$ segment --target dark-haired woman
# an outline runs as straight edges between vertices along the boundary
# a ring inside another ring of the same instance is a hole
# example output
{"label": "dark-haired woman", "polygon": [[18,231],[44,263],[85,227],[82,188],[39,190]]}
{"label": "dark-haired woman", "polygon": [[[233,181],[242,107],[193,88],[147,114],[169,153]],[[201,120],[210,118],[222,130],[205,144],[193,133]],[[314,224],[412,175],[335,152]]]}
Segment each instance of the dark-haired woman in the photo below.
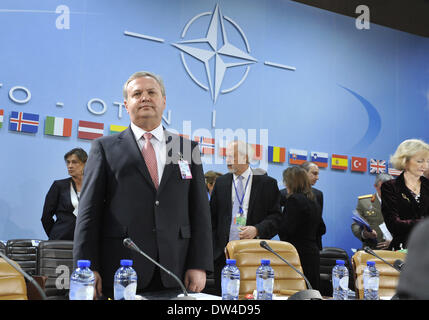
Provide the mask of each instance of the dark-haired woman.
{"label": "dark-haired woman", "polygon": [[280,240],[288,242],[295,246],[299,255],[302,268],[304,274],[308,279],[313,289],[318,289],[320,280],[320,255],[318,242],[319,236],[320,224],[322,223],[321,210],[312,193],[311,186],[307,173],[304,169],[296,166],[287,169],[284,176],[285,177],[288,193],[283,211],[283,220],[281,224],[279,234]]}
{"label": "dark-haired woman", "polygon": [[[41,220],[44,229],[50,241],[51,240],[73,240],[76,220],[78,213],[78,206],[83,176],[84,167],[88,157],[86,152],[80,148],[74,148],[65,154],[64,158],[70,178],[54,181],[46,196]],[[54,220],[54,215],[57,218]]]}

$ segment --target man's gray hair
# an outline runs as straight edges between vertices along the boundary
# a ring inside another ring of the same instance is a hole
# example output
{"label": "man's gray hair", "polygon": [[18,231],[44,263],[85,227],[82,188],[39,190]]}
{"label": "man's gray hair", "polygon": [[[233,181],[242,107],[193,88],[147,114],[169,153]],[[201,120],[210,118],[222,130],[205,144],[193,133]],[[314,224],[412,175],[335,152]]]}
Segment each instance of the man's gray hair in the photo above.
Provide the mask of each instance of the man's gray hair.
{"label": "man's gray hair", "polygon": [[376,185],[380,182],[385,183],[383,182],[388,181],[394,179],[392,175],[385,173],[381,173],[377,175],[375,181],[375,185]]}
{"label": "man's gray hair", "polygon": [[162,96],[166,97],[165,96],[165,87],[162,79],[161,76],[155,74],[147,71],[138,71],[131,75],[127,81],[125,83],[123,87],[123,94],[125,101],[128,98],[127,89],[129,83],[134,80],[143,77],[150,77],[157,81],[161,89]]}

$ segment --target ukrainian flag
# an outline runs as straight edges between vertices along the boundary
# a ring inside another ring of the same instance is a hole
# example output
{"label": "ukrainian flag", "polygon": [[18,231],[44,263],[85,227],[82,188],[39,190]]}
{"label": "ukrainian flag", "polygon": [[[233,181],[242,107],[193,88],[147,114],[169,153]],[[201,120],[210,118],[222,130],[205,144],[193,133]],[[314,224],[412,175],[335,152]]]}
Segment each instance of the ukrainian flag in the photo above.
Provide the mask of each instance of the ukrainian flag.
{"label": "ukrainian flag", "polygon": [[286,149],[282,147],[270,146],[268,146],[268,161],[270,162],[274,162],[281,163],[285,162]]}

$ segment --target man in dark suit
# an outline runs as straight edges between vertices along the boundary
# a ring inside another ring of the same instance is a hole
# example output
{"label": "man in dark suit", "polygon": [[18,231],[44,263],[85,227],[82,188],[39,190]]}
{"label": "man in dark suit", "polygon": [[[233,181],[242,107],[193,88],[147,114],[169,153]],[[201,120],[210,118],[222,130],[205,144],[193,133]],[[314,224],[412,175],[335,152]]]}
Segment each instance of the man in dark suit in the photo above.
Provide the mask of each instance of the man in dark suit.
{"label": "man in dark suit", "polygon": [[282,218],[280,207],[280,194],[276,180],[266,175],[257,175],[249,168],[249,161],[252,157],[253,150],[251,146],[241,141],[235,141],[228,145],[226,152],[226,160],[229,173],[217,178],[210,201],[212,222],[214,261],[214,273],[216,294],[221,295],[221,271],[225,264],[225,248],[228,242],[232,240],[261,238],[259,239],[270,239],[278,233],[278,227]]}
{"label": "man in dark suit", "polygon": [[121,259],[132,259],[138,276],[137,292],[148,291],[156,291],[166,288],[178,287],[177,283],[168,275],[156,267],[148,260],[123,246],[123,239],[129,237],[146,253],[184,280],[185,285],[189,291],[199,292],[205,287],[206,271],[212,271],[212,247],[210,215],[198,145],[163,129],[161,121],[166,102],[165,90],[161,78],[149,72],[139,72],[132,75],[124,85],[124,103],[131,120],[130,127],[118,134],[103,137],[94,141],[87,161],[79,206],[79,213],[76,225],[74,247],[74,263],[80,259],[89,259],[96,278],[96,295],[111,296],[114,274],[119,265]]}

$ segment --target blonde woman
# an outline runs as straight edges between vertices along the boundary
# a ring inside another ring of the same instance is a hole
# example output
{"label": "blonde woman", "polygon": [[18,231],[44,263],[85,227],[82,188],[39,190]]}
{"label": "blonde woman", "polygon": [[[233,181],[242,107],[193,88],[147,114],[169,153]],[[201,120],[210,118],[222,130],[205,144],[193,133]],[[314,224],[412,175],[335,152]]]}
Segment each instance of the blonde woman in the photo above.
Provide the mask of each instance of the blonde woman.
{"label": "blonde woman", "polygon": [[429,215],[429,180],[424,177],[424,173],[429,167],[429,145],[423,141],[418,139],[409,139],[402,142],[397,148],[396,152],[389,160],[395,168],[404,171],[396,179],[384,182],[381,187],[382,212],[386,225],[393,237],[389,249],[396,250],[407,247],[407,243],[408,237],[413,227],[425,217]]}

